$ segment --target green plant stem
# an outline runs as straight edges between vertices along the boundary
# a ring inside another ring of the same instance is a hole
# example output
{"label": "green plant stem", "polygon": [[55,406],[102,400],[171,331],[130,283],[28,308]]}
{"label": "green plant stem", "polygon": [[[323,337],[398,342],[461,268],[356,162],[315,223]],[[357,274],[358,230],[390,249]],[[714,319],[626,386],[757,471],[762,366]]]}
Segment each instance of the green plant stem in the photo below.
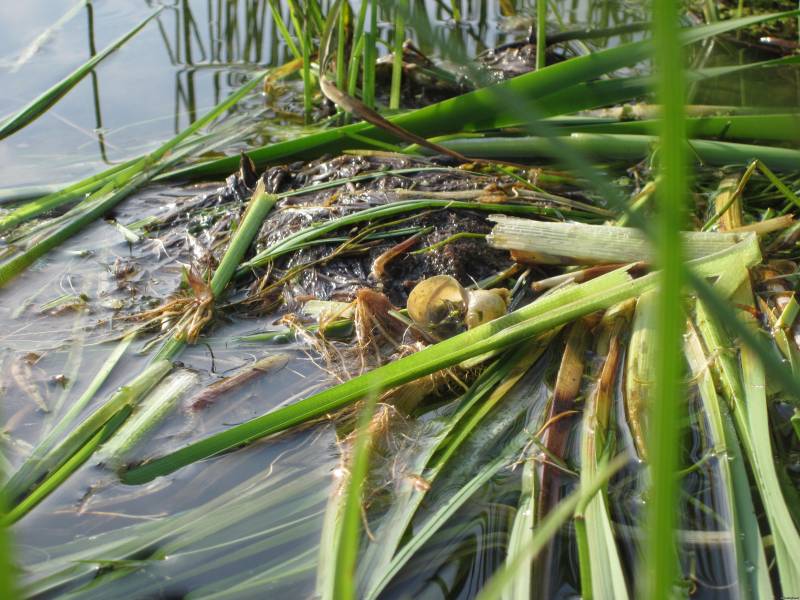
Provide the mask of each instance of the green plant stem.
{"label": "green plant stem", "polygon": [[537,12],[536,19],[536,70],[543,69],[546,65],[547,31],[547,0],[536,0],[536,8]]}
{"label": "green plant stem", "polygon": [[408,8],[408,4],[407,0],[400,0],[395,10],[393,56],[389,109],[394,110],[399,109],[400,105],[401,88],[403,68],[403,45],[405,38],[405,26],[404,15]]}

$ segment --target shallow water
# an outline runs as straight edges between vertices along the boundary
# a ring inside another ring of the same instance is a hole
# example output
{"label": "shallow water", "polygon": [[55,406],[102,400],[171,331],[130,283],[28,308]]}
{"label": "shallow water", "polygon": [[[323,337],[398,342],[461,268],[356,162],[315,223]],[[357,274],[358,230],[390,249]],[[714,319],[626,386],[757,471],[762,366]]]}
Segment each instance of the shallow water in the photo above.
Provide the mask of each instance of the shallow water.
{"label": "shallow water", "polygon": [[[203,597],[239,584],[241,598],[270,592],[305,598],[314,590],[316,552],[326,503],[340,458],[333,425],[323,424],[182,469],[177,475],[138,487],[121,486],[111,470],[89,462],[13,529],[20,558],[31,579],[43,583],[45,574],[71,571],[74,577],[65,588],[37,587],[43,596],[55,596],[104,573],[101,559],[122,556],[134,563],[115,565],[122,577],[83,591],[81,597],[181,597],[190,592]],[[113,54],[37,122],[0,143],[0,188],[72,181],[158,146],[231,92],[258,66],[283,64],[288,51],[276,33],[266,1],[182,1],[168,7],[123,49]],[[130,244],[110,223],[100,220],[42,260],[0,294],[0,356],[6,373],[29,352],[41,356],[24,374],[52,412],[41,411],[19,380],[4,379],[5,462],[14,469],[88,384],[126,324],[115,318],[118,307],[142,302],[143,297],[162,298],[180,284],[182,258],[153,243]],[[81,10],[23,64],[16,65],[22,51],[74,3],[70,0],[40,0],[0,5],[0,115],[14,111],[157,8],[156,2],[101,1]],[[268,411],[331,381],[301,346],[247,346],[233,342],[235,336],[270,325],[270,319],[242,320],[218,324],[201,343],[181,354],[180,362],[198,373],[203,386],[272,352],[291,352],[291,362],[281,370],[256,380],[200,415],[178,410],[131,459],[162,453]],[[470,598],[502,561],[519,486],[517,474],[502,473],[448,523],[459,531],[442,542],[432,539],[387,592],[387,596]],[[454,28],[441,4],[428,0],[425,8],[438,27],[450,27],[470,55],[524,35],[502,31],[500,2],[462,2],[466,23]],[[556,1],[563,26],[605,27],[643,18],[635,2]],[[127,224],[210,187],[152,187],[121,204],[113,216]],[[281,136],[281,123],[255,97],[246,102],[245,118],[258,115],[264,124],[236,143],[236,147]],[[95,398],[99,402],[146,364],[148,357],[129,352]],[[750,93],[734,82],[713,98],[701,90],[699,99],[732,103]],[[55,312],[43,307],[63,295],[85,295],[85,304]],[[571,596],[578,571],[566,560],[563,597]],[[295,558],[305,566],[289,577],[279,577],[269,569],[291,570],[284,561]],[[773,105],[797,101],[797,87],[769,98]],[[133,275],[120,279],[116,273],[132,265]],[[533,4],[519,3],[520,12],[533,13]],[[53,378],[64,373],[65,385]]]}

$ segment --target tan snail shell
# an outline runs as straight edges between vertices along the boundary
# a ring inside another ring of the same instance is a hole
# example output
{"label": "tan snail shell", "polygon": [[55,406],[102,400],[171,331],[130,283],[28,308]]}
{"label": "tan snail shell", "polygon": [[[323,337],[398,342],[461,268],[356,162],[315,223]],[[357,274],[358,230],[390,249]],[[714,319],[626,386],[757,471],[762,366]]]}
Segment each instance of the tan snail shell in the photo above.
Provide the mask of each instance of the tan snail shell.
{"label": "tan snail shell", "polygon": [[469,296],[467,313],[465,321],[468,329],[471,329],[485,323],[500,317],[506,314],[510,297],[509,290],[502,288],[487,290],[478,290],[470,291],[468,295]]}
{"label": "tan snail shell", "polygon": [[409,315],[414,322],[423,329],[432,333],[438,337],[447,337],[463,330],[464,326],[472,328],[506,314],[509,297],[508,289],[500,289],[468,291],[454,278],[447,275],[438,275],[419,282],[410,293],[407,305]]}

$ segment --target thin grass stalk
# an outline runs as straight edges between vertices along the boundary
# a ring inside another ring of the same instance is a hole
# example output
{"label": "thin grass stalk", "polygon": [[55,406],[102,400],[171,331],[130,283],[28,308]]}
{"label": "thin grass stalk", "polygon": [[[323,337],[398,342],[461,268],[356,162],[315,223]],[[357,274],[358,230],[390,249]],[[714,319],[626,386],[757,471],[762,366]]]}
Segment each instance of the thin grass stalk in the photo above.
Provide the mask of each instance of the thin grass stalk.
{"label": "thin grass stalk", "polygon": [[661,181],[656,192],[658,215],[656,243],[660,273],[656,314],[656,332],[655,383],[650,421],[659,425],[649,430],[648,451],[652,473],[652,482],[647,513],[647,537],[645,545],[644,572],[640,588],[646,597],[666,600],[672,597],[672,586],[678,570],[674,533],[677,516],[678,481],[675,475],[678,467],[679,425],[681,410],[679,399],[685,396],[681,382],[682,370],[681,339],[684,321],[681,299],[683,284],[683,246],[680,234],[685,222],[685,206],[688,190],[684,109],[685,98],[684,55],[680,49],[679,8],[676,0],[653,0],[654,61],[657,71],[657,92],[663,111],[659,141],[659,169]]}
{"label": "thin grass stalk", "polygon": [[162,11],[161,7],[143,20],[132,29],[95,55],[63,79],[12,115],[8,117],[0,123],[0,141],[26,126],[38,118],[67,93],[103,60],[137,34],[154,18]]}
{"label": "thin grass stalk", "polygon": [[370,24],[369,31],[365,33],[362,84],[362,99],[364,104],[370,108],[375,108],[375,88],[376,84],[375,73],[376,63],[378,55],[377,51],[378,33],[377,19],[378,5],[378,0],[364,0],[365,5],[369,1],[370,19]]}
{"label": "thin grass stalk", "polygon": [[348,67],[347,93],[349,96],[356,97],[356,88],[360,71],[361,60],[363,56],[365,40],[364,28],[367,10],[370,2],[364,1],[360,4],[358,16],[353,33],[351,45],[351,52]]}
{"label": "thin grass stalk", "polygon": [[337,39],[336,62],[336,85],[341,90],[346,89],[347,61],[345,57],[346,35],[346,23],[348,19],[349,11],[349,2],[343,2],[339,8],[337,18]]}
{"label": "thin grass stalk", "polygon": [[403,66],[403,46],[405,38],[405,21],[404,16],[408,9],[408,0],[401,0],[395,8],[393,42],[393,56],[389,106],[390,110],[397,110],[400,106],[400,102]]}
{"label": "thin grass stalk", "polygon": [[306,0],[306,10],[303,11],[302,17],[303,25],[298,25],[299,16],[295,14],[295,10],[296,2],[291,3],[292,7],[293,22],[295,23],[296,32],[301,42],[303,65],[302,67],[303,91],[304,121],[306,125],[310,124],[313,107],[313,87],[311,75],[311,60],[312,42],[307,4],[308,0]]}
{"label": "thin grass stalk", "polygon": [[547,31],[547,0],[536,0],[536,70],[543,69],[546,65]]}
{"label": "thin grass stalk", "polygon": [[[625,267],[582,284],[555,292],[505,316],[431,346],[412,355],[388,364],[294,404],[251,420],[124,473],[122,478],[132,483],[141,483],[195,461],[221,452],[329,413],[363,397],[365,390],[380,382],[385,389],[410,381],[485,353],[499,349],[562,325],[570,321],[640,294],[654,284],[655,274],[632,280]],[[756,237],[752,236],[749,240],[721,253],[689,263],[703,277],[729,270],[731,263],[751,265],[760,258]]]}

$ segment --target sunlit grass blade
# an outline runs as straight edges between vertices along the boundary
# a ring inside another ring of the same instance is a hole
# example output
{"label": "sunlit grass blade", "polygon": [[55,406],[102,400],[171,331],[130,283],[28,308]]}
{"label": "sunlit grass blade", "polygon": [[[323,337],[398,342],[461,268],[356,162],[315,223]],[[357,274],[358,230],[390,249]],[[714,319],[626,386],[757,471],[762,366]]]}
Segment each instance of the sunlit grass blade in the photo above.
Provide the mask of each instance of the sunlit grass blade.
{"label": "sunlit grass blade", "polygon": [[155,17],[160,13],[162,9],[158,9],[125,34],[83,64],[66,77],[15,113],[3,120],[0,124],[0,140],[12,134],[26,126],[46,112],[55,103],[78,83],[103,60],[133,37],[140,31]]}

